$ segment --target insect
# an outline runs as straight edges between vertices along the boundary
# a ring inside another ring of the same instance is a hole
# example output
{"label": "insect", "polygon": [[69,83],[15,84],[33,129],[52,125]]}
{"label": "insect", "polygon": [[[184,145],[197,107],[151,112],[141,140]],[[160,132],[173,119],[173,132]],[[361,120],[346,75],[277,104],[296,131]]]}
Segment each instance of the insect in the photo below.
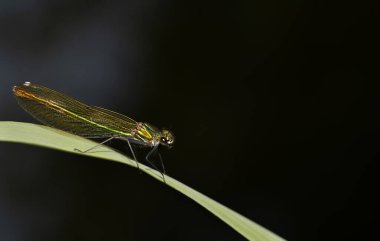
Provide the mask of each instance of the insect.
{"label": "insect", "polygon": [[[138,122],[126,116],[100,107],[87,105],[56,91],[50,89],[41,85],[26,82],[13,87],[13,92],[20,106],[35,118],[44,124],[48,126],[63,130],[86,138],[107,138],[106,140],[91,148],[84,151],[76,150],[82,152],[87,152],[113,139],[120,139],[127,142],[137,166],[139,168],[137,160],[131,144],[136,144],[152,148],[146,156],[146,160],[155,168],[157,169],[155,165],[148,159],[157,149],[159,145],[172,147],[174,142],[174,136],[170,131],[165,129],[159,130],[148,123]],[[165,183],[164,174],[165,170],[160,156],[159,155],[163,171],[162,170],[161,174]]]}

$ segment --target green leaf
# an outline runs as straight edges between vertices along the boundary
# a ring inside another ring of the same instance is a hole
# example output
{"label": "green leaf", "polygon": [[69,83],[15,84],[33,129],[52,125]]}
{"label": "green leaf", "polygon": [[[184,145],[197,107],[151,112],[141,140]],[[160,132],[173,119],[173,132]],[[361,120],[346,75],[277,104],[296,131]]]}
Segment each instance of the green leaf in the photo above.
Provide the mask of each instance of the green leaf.
{"label": "green leaf", "polygon": [[[81,153],[73,149],[77,148],[81,150],[85,150],[98,144],[87,139],[45,126],[28,123],[10,122],[5,121],[0,123],[0,141],[21,143],[35,145],[67,152],[99,158],[123,163],[131,166],[136,167],[136,163],[134,161],[104,145],[96,149],[96,152],[88,153]],[[170,177],[165,175],[166,184],[192,199],[218,217],[238,232],[249,240],[262,241],[278,241],[284,239],[266,229],[234,211],[213,200],[193,189]],[[159,181],[163,182],[160,173],[142,164],[139,164],[142,171],[146,173]]]}

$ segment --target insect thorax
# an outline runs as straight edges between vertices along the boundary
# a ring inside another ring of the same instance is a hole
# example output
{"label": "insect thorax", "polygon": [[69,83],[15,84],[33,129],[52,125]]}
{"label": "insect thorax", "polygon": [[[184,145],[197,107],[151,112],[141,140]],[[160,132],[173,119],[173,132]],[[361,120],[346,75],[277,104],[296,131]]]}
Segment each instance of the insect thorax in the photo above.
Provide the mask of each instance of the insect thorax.
{"label": "insect thorax", "polygon": [[160,133],[156,128],[151,125],[146,123],[138,122],[136,128],[133,132],[133,137],[138,141],[142,142],[142,144],[151,146],[155,146],[159,144]]}

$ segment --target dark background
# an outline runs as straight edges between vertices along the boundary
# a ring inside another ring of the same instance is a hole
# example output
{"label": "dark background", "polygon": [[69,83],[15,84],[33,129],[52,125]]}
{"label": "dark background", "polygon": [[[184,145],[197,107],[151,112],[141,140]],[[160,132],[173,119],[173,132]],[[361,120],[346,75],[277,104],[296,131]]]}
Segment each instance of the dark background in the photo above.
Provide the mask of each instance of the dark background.
{"label": "dark background", "polygon": [[[376,46],[379,42],[377,21],[378,9],[365,2],[327,1],[237,1],[226,3],[218,1],[165,1],[143,0],[137,1],[27,0],[21,1],[0,1],[0,120],[36,122],[18,106],[11,93],[12,86],[27,81],[39,83],[74,97],[86,103],[104,107],[173,131],[176,136],[175,148],[161,150],[168,174],[244,215],[289,240],[369,240],[376,235],[377,217],[380,147],[380,89]],[[44,240],[244,240],[240,235],[192,201],[177,192],[129,166],[36,147],[0,142],[0,241]],[[111,143],[125,148],[121,143]]]}

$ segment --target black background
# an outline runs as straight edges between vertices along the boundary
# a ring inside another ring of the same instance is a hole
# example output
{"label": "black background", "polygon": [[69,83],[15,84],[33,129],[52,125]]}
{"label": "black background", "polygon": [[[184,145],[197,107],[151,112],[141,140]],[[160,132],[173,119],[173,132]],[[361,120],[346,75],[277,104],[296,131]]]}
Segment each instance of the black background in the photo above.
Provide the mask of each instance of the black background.
{"label": "black background", "polygon": [[[176,137],[175,148],[161,150],[168,174],[244,215],[289,240],[370,240],[375,236],[378,199],[380,89],[376,46],[379,42],[377,17],[379,9],[364,2],[328,1],[238,1],[225,3],[218,1],[90,1],[27,0],[21,1],[0,1],[0,108],[1,120],[36,122],[18,106],[11,93],[12,86],[27,81],[39,83],[74,97],[86,103],[104,107],[173,131]],[[35,147],[0,142],[0,241],[42,240],[245,240],[241,236],[195,203],[168,187],[128,166]],[[126,149],[125,144],[111,143]]]}

